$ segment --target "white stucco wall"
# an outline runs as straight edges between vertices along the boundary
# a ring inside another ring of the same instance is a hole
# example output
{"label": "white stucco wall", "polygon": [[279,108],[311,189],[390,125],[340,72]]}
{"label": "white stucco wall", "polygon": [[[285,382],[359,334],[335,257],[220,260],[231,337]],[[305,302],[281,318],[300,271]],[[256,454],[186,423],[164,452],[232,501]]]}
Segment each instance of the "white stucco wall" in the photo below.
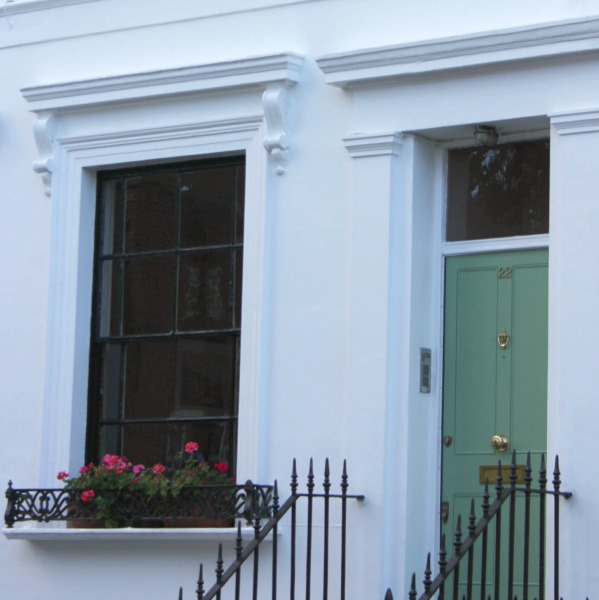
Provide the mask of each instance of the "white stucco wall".
{"label": "white stucco wall", "polygon": [[[76,354],[73,338],[85,345],[85,290],[76,298],[70,291],[89,286],[89,271],[78,261],[90,249],[89,228],[81,239],[56,239],[57,215],[70,215],[79,224],[78,207],[66,203],[93,196],[92,181],[63,174],[76,163],[87,170],[152,159],[151,143],[114,154],[57,151],[53,176],[54,194],[46,197],[41,177],[30,167],[40,157],[32,131],[37,116],[31,110],[53,110],[62,103],[55,99],[47,107],[27,103],[21,89],[292,52],[304,57],[297,83],[289,88],[285,125],[290,147],[284,175],[278,175],[262,143],[267,125],[261,124],[245,142],[222,139],[192,148],[181,144],[157,145],[154,157],[169,158],[244,148],[250,157],[249,197],[256,199],[250,216],[251,243],[246,266],[241,426],[248,450],[240,451],[241,478],[287,481],[291,460],[297,458],[301,476],[314,456],[319,478],[324,457],[329,456],[336,476],[348,458],[351,492],[367,494],[364,506],[351,506],[352,539],[349,598],[382,597],[382,590],[390,584],[399,597],[411,569],[423,569],[424,554],[435,543],[439,468],[442,247],[444,147],[470,134],[472,123],[490,122],[522,138],[530,127],[551,137],[549,454],[560,452],[565,485],[576,494],[564,514],[563,597],[591,596],[597,577],[591,567],[598,555],[599,522],[593,500],[599,485],[590,475],[598,383],[595,368],[597,317],[594,243],[597,228],[597,109],[599,108],[597,33],[583,35],[575,53],[564,42],[548,42],[527,60],[522,49],[503,49],[502,62],[485,63],[490,53],[473,49],[484,65],[476,69],[452,64],[423,77],[401,77],[389,72],[384,82],[371,81],[376,64],[345,74],[324,73],[321,59],[366,49],[599,16],[595,1],[183,0],[17,0],[0,4],[0,484],[12,479],[18,488],[49,483],[60,466],[73,468],[82,461],[86,353]],[[216,545],[208,541],[11,541],[0,535],[0,590],[5,598],[174,598],[181,584],[190,597],[200,557],[213,557]],[[177,111],[163,110],[169,105],[168,93],[159,100],[134,106],[100,99],[82,112],[55,110],[56,136],[115,134],[136,127],[212,121],[264,114],[259,90],[222,88],[214,95],[195,92],[177,100]],[[48,317],[61,314],[63,251],[83,269],[66,296],[72,300],[82,320],[72,337]],[[433,348],[433,394],[418,394],[418,348]],[[46,369],[62,368],[66,355],[76,365],[60,379]],[[55,337],[71,348],[56,350]],[[563,51],[568,58],[542,58]]]}

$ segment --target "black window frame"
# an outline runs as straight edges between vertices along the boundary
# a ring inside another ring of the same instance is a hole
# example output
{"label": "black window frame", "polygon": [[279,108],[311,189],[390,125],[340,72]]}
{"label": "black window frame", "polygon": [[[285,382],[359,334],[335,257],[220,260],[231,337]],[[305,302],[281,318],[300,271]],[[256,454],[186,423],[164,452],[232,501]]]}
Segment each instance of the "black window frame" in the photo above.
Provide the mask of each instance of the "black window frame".
{"label": "black window frame", "polygon": [[[233,239],[230,244],[205,245],[204,251],[223,249],[239,250],[239,281],[235,280],[240,289],[234,291],[233,323],[231,327],[190,332],[172,331],[168,333],[141,335],[101,335],[102,289],[102,263],[108,259],[129,256],[123,248],[120,253],[106,253],[103,249],[104,200],[103,195],[105,184],[110,181],[151,174],[172,173],[180,174],[193,170],[212,169],[220,167],[235,167],[236,194],[244,196],[245,180],[245,154],[231,156],[164,163],[101,171],[97,173],[96,211],[94,250],[94,267],[89,364],[85,458],[86,463],[100,461],[104,452],[101,448],[101,428],[107,426],[175,424],[192,423],[198,424],[219,422],[228,425],[230,438],[229,455],[225,458],[229,464],[229,474],[235,475],[238,427],[239,383],[239,363],[241,332],[241,323],[243,242],[243,215],[233,214],[234,227],[238,227],[241,218],[241,241]],[[202,338],[232,338],[235,356],[232,372],[233,399],[228,416],[218,417],[145,418],[127,419],[122,413],[118,419],[102,418],[102,402],[97,400],[102,393],[102,355],[105,344],[147,339],[197,339]],[[180,232],[178,230],[176,248],[172,249],[137,253],[141,255],[182,255],[190,250],[180,247]],[[180,215],[181,195],[178,196],[177,225],[180,229]],[[177,313],[177,295],[173,300],[173,313]],[[176,292],[178,280],[174,287]],[[177,323],[175,315],[173,324]]]}

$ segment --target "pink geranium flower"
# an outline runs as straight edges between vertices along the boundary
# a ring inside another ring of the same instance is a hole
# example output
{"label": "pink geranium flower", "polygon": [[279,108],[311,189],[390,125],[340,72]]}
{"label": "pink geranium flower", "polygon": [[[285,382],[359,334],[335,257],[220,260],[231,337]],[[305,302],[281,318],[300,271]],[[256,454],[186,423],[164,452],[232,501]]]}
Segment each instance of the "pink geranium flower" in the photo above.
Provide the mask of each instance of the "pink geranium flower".
{"label": "pink geranium flower", "polygon": [[66,480],[69,476],[69,474],[68,473],[64,471],[60,471],[57,475],[57,479],[61,481],[62,481]]}
{"label": "pink geranium flower", "polygon": [[191,441],[186,444],[184,448],[186,453],[191,454],[198,451],[199,447],[197,443],[193,441]]}
{"label": "pink geranium flower", "polygon": [[167,470],[166,469],[163,464],[157,463],[159,464],[155,464],[152,469],[153,473],[156,475],[163,473]]}
{"label": "pink geranium flower", "polygon": [[218,471],[222,473],[223,473],[227,472],[229,467],[227,462],[220,462],[214,464],[214,468]]}
{"label": "pink geranium flower", "polygon": [[92,501],[95,497],[95,492],[92,490],[86,490],[82,492],[81,496],[81,500],[84,502],[88,502]]}
{"label": "pink geranium flower", "polygon": [[145,470],[145,466],[142,464],[138,464],[133,467],[133,473],[137,475],[138,474]]}

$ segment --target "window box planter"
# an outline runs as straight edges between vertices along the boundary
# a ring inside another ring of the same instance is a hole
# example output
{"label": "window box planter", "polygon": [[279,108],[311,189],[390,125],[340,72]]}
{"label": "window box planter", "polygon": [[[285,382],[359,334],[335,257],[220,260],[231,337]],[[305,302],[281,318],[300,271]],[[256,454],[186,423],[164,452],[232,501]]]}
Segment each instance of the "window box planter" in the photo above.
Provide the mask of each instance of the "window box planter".
{"label": "window box planter", "polygon": [[[236,519],[244,519],[249,522],[270,517],[272,513],[273,486],[254,485],[250,480],[242,485],[211,485],[183,488],[175,496],[170,492],[164,495],[148,495],[138,490],[94,490],[93,501],[82,501],[80,489],[15,489],[10,482],[6,492],[7,504],[5,515],[6,528],[12,528],[17,522],[34,521],[42,523],[65,521],[68,527],[76,528],[113,527],[230,527]],[[108,509],[99,514],[102,503]]]}

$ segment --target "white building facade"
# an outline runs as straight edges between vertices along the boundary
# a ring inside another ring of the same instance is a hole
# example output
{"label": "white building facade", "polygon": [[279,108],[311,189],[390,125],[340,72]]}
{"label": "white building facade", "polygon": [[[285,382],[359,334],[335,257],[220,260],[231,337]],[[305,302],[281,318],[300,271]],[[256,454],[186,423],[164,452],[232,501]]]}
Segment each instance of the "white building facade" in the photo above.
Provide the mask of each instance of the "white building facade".
{"label": "white building facade", "polygon": [[[404,3],[387,0],[233,0],[221,1],[13,0],[0,7],[2,98],[0,105],[0,164],[3,186],[0,384],[0,481],[20,487],[55,487],[57,471],[76,472],[86,458],[90,351],[98,184],[102,173],[243,156],[245,167],[243,282],[235,460],[238,480],[287,482],[293,457],[302,476],[312,456],[318,469],[327,456],[335,474],[347,458],[352,493],[365,494],[365,502],[350,504],[348,598],[382,598],[387,586],[402,598],[412,571],[423,569],[426,552],[438,546],[442,474],[445,272],[448,256],[548,249],[546,425],[542,418],[548,456],[559,454],[565,487],[574,495],[562,508],[561,595],[565,598],[591,597],[599,579],[593,566],[599,556],[599,519],[592,454],[599,384],[596,343],[599,324],[595,254],[599,255],[599,9],[593,1]],[[116,531],[108,536],[28,523],[0,537],[0,588],[5,598],[175,598],[181,584],[191,598],[198,562],[212,563],[217,543],[231,533]],[[549,231],[479,239],[447,240],[448,156],[453,148],[474,146],[473,129],[479,124],[496,129],[501,144],[549,140]],[[431,349],[430,386],[422,389],[420,348]]]}

